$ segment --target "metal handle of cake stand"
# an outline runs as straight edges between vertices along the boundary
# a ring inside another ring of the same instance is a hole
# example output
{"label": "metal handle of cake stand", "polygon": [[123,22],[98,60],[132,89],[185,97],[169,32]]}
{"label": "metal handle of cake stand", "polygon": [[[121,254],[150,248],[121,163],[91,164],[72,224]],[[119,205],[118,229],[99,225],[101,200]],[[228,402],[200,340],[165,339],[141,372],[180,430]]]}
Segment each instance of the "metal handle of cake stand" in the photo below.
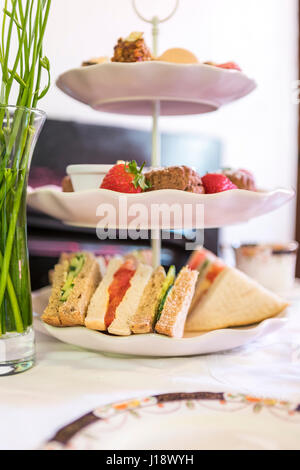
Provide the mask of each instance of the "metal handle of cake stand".
{"label": "metal handle of cake stand", "polygon": [[155,16],[150,19],[148,19],[141,14],[138,9],[136,4],[136,0],[132,0],[132,4],[135,12],[140,19],[145,22],[150,23],[151,23],[153,27],[152,31],[153,39],[153,53],[156,58],[158,54],[158,41],[159,29],[158,25],[167,21],[173,17],[177,10],[179,5],[180,0],[176,0],[175,5],[173,9],[170,14],[163,18],[158,18],[160,17]]}
{"label": "metal handle of cake stand", "polygon": [[[159,126],[160,108],[160,100],[153,101],[152,110],[152,144],[151,167],[157,167],[161,166],[161,142]],[[133,7],[138,17],[143,21],[152,24],[153,54],[156,58],[158,55],[158,46],[159,24],[167,21],[172,17],[173,17],[177,10],[179,5],[179,0],[177,0],[173,9],[169,15],[161,19],[157,15],[150,19],[145,18],[138,10],[136,4],[136,0],[132,0]],[[161,257],[161,235],[159,229],[152,229],[151,234],[152,251],[153,267],[155,268],[160,265]]]}

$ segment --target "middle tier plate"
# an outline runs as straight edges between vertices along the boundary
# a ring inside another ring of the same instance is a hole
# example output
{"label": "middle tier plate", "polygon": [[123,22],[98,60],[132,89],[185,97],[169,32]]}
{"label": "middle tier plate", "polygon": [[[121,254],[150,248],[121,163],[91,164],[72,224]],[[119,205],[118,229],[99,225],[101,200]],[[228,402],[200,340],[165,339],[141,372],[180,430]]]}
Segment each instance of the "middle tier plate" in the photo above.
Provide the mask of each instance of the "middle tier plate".
{"label": "middle tier plate", "polygon": [[33,190],[29,189],[27,201],[29,206],[62,221],[67,224],[88,227],[107,227],[112,228],[169,229],[214,228],[237,224],[248,221],[253,218],[266,214],[278,208],[292,199],[295,193],[293,189],[278,189],[271,191],[250,191],[237,189],[215,194],[197,194],[176,190],[160,190],[137,194],[125,194],[103,189],[96,189],[71,193],[64,193],[58,187],[47,186]]}

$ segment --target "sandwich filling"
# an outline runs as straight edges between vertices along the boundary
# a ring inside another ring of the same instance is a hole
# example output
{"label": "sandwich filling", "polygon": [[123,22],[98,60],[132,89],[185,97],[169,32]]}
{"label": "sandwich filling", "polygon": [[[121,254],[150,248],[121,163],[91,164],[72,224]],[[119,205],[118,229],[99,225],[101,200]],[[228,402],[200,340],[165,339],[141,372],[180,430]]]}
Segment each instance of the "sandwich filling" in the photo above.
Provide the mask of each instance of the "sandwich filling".
{"label": "sandwich filling", "polygon": [[198,297],[199,302],[208,291],[214,282],[221,272],[225,269],[225,265],[221,263],[217,262],[211,263],[207,260],[206,260],[201,269],[200,274],[199,282],[197,287]]}
{"label": "sandwich filling", "polygon": [[83,254],[76,254],[71,260],[67,271],[64,284],[61,290],[60,302],[65,303],[68,299],[70,294],[75,284],[75,280],[81,271],[86,261],[86,256]]}
{"label": "sandwich filling", "polygon": [[109,299],[107,308],[105,316],[105,325],[107,329],[111,324],[115,318],[116,311],[117,309],[131,285],[131,280],[134,275],[136,271],[136,265],[132,259],[128,259],[121,266],[114,274],[113,280],[108,289]]}
{"label": "sandwich filling", "polygon": [[165,280],[162,287],[160,295],[160,299],[158,308],[154,321],[154,325],[156,324],[160,317],[165,304],[167,298],[174,284],[176,275],[176,270],[174,265],[172,265],[169,269]]}
{"label": "sandwich filling", "polygon": [[198,280],[193,300],[191,304],[191,311],[198,303],[207,293],[211,287],[215,280],[219,275],[225,268],[225,266],[214,254],[203,248],[194,252],[190,259],[188,263],[188,267],[192,270],[197,270],[199,274],[198,276]]}
{"label": "sandwich filling", "polygon": [[198,270],[199,272],[199,266],[201,270],[201,268],[204,264],[206,260],[206,252],[203,250],[199,250],[195,252],[194,252],[191,258],[188,263],[188,267],[192,270]]}

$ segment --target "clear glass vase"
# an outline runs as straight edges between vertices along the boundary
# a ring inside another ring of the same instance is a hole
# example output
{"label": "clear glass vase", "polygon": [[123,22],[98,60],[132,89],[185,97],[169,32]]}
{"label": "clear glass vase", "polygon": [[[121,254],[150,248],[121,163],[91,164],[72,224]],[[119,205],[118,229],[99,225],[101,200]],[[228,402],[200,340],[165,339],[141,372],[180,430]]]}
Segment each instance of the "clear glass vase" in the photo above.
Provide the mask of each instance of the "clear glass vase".
{"label": "clear glass vase", "polygon": [[26,201],[28,174],[34,147],[45,120],[45,115],[42,111],[10,106],[0,106],[0,375],[9,375],[22,372],[33,366],[35,359],[35,353],[34,332],[32,326],[32,316],[31,291],[27,242]]}

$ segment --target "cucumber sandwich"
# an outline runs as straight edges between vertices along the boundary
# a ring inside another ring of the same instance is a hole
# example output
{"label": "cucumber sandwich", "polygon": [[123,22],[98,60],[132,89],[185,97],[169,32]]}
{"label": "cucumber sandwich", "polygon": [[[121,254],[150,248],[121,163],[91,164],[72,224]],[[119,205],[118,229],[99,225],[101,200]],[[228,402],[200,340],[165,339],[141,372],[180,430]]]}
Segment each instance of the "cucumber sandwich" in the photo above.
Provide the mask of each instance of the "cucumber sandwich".
{"label": "cucumber sandwich", "polygon": [[84,325],[87,309],[92,296],[101,279],[99,265],[94,256],[89,253],[75,253],[71,254],[62,254],[59,262],[55,267],[52,277],[52,290],[48,304],[42,317],[43,321],[53,326],[69,326]]}
{"label": "cucumber sandwich", "polygon": [[197,271],[193,271],[186,267],[181,270],[176,278],[175,266],[171,266],[167,274],[162,266],[159,266],[154,272],[144,291],[138,308],[131,320],[131,329],[133,333],[150,333],[155,331],[159,333],[174,337],[182,337],[186,318],[193,295],[198,275]]}

